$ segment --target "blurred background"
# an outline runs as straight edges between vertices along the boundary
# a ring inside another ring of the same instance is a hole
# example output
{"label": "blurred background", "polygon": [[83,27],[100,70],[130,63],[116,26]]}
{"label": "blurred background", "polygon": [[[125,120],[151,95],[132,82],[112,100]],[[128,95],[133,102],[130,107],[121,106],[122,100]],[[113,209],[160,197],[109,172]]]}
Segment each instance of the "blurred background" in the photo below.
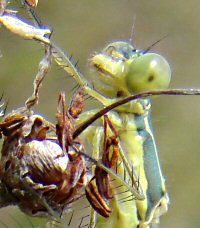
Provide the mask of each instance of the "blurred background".
{"label": "blurred background", "polygon": [[[163,55],[171,65],[172,73],[171,88],[200,88],[200,28],[199,24],[200,18],[200,2],[196,0],[191,1],[181,0],[153,0],[149,1],[141,0],[103,0],[99,1],[87,0],[82,1],[70,0],[61,1],[51,0],[40,0],[38,5],[37,12],[44,24],[53,29],[53,40],[70,54],[73,54],[73,59],[78,61],[79,68],[87,78],[89,74],[88,61],[92,54],[99,51],[110,42],[120,40],[129,41],[134,17],[135,17],[134,45],[139,49],[144,49],[168,33],[167,37],[154,47],[152,51]],[[200,97],[164,97],[154,98],[153,105],[153,124],[162,164],[166,179],[171,201],[169,212],[161,218],[161,227],[181,228],[200,227],[200,139]],[[1,26],[0,33],[0,49],[2,57],[0,61],[0,93],[4,91],[4,99],[9,101],[7,112],[23,105],[25,101],[32,93],[32,83],[38,68],[38,64],[43,55],[42,45],[33,41],[26,41],[10,33]],[[35,108],[37,112],[42,114],[50,120],[54,122],[58,95],[61,90],[65,91],[69,100],[71,96],[73,88],[76,84],[73,80],[68,77],[63,70],[54,65],[43,85],[40,95],[40,104]],[[7,208],[0,210],[0,227],[31,227],[30,223],[22,213],[18,214],[17,209]],[[15,1],[11,1],[16,10],[20,8]],[[94,103],[88,104],[88,108],[94,107]],[[39,227],[36,220],[34,220],[35,227]],[[27,15],[20,14],[28,20]],[[24,219],[25,225],[20,225]]]}

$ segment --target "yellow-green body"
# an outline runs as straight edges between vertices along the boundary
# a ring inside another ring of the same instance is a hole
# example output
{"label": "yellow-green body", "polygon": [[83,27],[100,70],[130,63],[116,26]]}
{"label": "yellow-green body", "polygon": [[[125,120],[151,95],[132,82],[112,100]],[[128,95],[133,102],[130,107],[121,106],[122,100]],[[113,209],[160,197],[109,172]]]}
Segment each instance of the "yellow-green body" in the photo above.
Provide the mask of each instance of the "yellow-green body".
{"label": "yellow-green body", "polygon": [[[105,228],[128,227],[126,228],[159,227],[159,217],[166,212],[168,208],[169,200],[165,185],[165,180],[162,173],[152,130],[150,113],[151,105],[149,99],[140,99],[132,101],[109,112],[108,116],[118,133],[120,145],[117,173],[119,177],[112,181],[112,186],[114,198],[108,202],[112,211],[109,218],[104,218],[93,210],[91,216],[90,227]],[[54,57],[57,63],[63,67],[84,89],[86,93],[100,101],[105,106],[131,95],[151,90],[159,90],[166,89],[169,85],[171,74],[170,67],[164,58],[157,54],[140,52],[132,47],[129,43],[123,42],[116,42],[108,45],[100,54],[94,55],[90,61],[94,71],[93,83],[96,90],[94,90],[84,77],[76,69],[67,57],[55,46]],[[95,124],[87,128],[80,136],[83,143],[89,142],[90,147],[87,149],[95,159],[101,160],[103,151],[104,129],[103,119],[99,119]],[[76,124],[81,124],[99,110],[92,110],[83,113]],[[126,187],[121,185],[123,180],[128,183],[135,191],[127,191]],[[134,175],[134,183],[128,181],[124,179],[125,174],[130,179],[132,178],[131,167],[133,167]],[[109,136],[113,133],[109,130]]]}
{"label": "yellow-green body", "polygon": [[[108,218],[104,218],[98,214],[97,225],[98,228],[109,227],[107,228],[122,227],[130,227],[135,228],[139,225],[142,227],[148,227],[149,223],[153,222],[154,219],[157,224],[157,214],[158,216],[161,210],[161,214],[167,210],[168,202],[168,197],[165,186],[165,181],[162,173],[157,155],[156,147],[151,127],[149,124],[150,104],[148,100],[143,100],[143,101],[138,101],[138,110],[140,111],[140,115],[136,115],[136,113],[128,113],[113,111],[108,114],[108,115],[117,131],[119,135],[120,143],[120,148],[126,155],[129,161],[133,166],[135,172],[142,187],[145,196],[145,200],[138,200],[133,197],[130,197],[131,193],[126,191],[126,187],[114,188],[120,185],[116,179],[112,184],[114,197],[110,202],[110,206],[112,210],[111,216]],[[82,134],[81,139],[84,141],[89,141],[93,147],[92,155],[97,158],[101,157],[104,133],[103,124],[100,119],[96,126],[91,126]],[[82,120],[87,118],[94,113],[95,110],[83,113],[80,120]],[[123,178],[124,172],[124,168],[122,165],[118,167],[118,172]],[[150,199],[147,197],[151,197],[152,205],[148,204]],[[157,207],[160,203],[164,204],[164,207]],[[153,185],[153,189],[149,189],[149,185]],[[121,160],[117,162],[120,164]],[[150,170],[146,168],[149,166]],[[142,102],[143,106],[139,103]],[[146,156],[148,152],[149,156]]]}

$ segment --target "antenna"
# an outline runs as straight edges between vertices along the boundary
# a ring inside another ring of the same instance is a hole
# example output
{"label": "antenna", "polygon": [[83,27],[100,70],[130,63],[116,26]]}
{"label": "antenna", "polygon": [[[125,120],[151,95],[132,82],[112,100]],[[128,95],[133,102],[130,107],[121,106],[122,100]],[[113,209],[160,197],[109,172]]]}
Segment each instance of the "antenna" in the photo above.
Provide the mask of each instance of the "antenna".
{"label": "antenna", "polygon": [[150,51],[152,48],[153,47],[159,43],[161,41],[166,38],[169,34],[168,34],[164,36],[155,42],[146,49],[143,51],[141,52],[144,54]]}
{"label": "antenna", "polygon": [[133,23],[131,29],[131,35],[129,41],[130,44],[133,44],[134,43],[133,40],[135,34],[134,33],[135,29],[136,15],[134,15],[133,18]]}

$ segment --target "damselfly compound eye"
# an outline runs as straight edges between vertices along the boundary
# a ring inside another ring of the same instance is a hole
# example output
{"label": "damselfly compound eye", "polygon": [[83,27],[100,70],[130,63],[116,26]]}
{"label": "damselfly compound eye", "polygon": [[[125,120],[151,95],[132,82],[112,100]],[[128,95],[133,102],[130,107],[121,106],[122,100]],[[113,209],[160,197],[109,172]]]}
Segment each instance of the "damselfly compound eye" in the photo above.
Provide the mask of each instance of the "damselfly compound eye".
{"label": "damselfly compound eye", "polygon": [[169,65],[165,59],[160,55],[152,53],[148,53],[134,59],[129,65],[128,67],[128,71],[126,77],[126,82],[128,90],[133,94],[133,93],[137,93],[145,91],[156,90],[160,90],[168,88],[170,82],[171,76],[171,70]]}

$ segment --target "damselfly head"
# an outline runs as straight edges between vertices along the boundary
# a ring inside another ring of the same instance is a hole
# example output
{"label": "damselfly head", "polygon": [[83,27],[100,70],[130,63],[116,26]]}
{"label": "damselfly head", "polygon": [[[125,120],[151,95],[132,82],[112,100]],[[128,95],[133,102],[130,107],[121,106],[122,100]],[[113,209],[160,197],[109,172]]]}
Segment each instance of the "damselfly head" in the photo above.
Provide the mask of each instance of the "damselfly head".
{"label": "damselfly head", "polygon": [[166,60],[160,55],[153,53],[144,53],[135,49],[130,43],[122,42],[115,42],[108,45],[101,53],[96,55],[91,59],[91,63],[96,74],[99,80],[94,80],[94,83],[97,88],[106,95],[109,96],[118,97],[118,93],[119,95],[124,97],[132,94],[152,90],[159,90],[167,88],[169,84],[171,76],[171,72],[170,67]]}

